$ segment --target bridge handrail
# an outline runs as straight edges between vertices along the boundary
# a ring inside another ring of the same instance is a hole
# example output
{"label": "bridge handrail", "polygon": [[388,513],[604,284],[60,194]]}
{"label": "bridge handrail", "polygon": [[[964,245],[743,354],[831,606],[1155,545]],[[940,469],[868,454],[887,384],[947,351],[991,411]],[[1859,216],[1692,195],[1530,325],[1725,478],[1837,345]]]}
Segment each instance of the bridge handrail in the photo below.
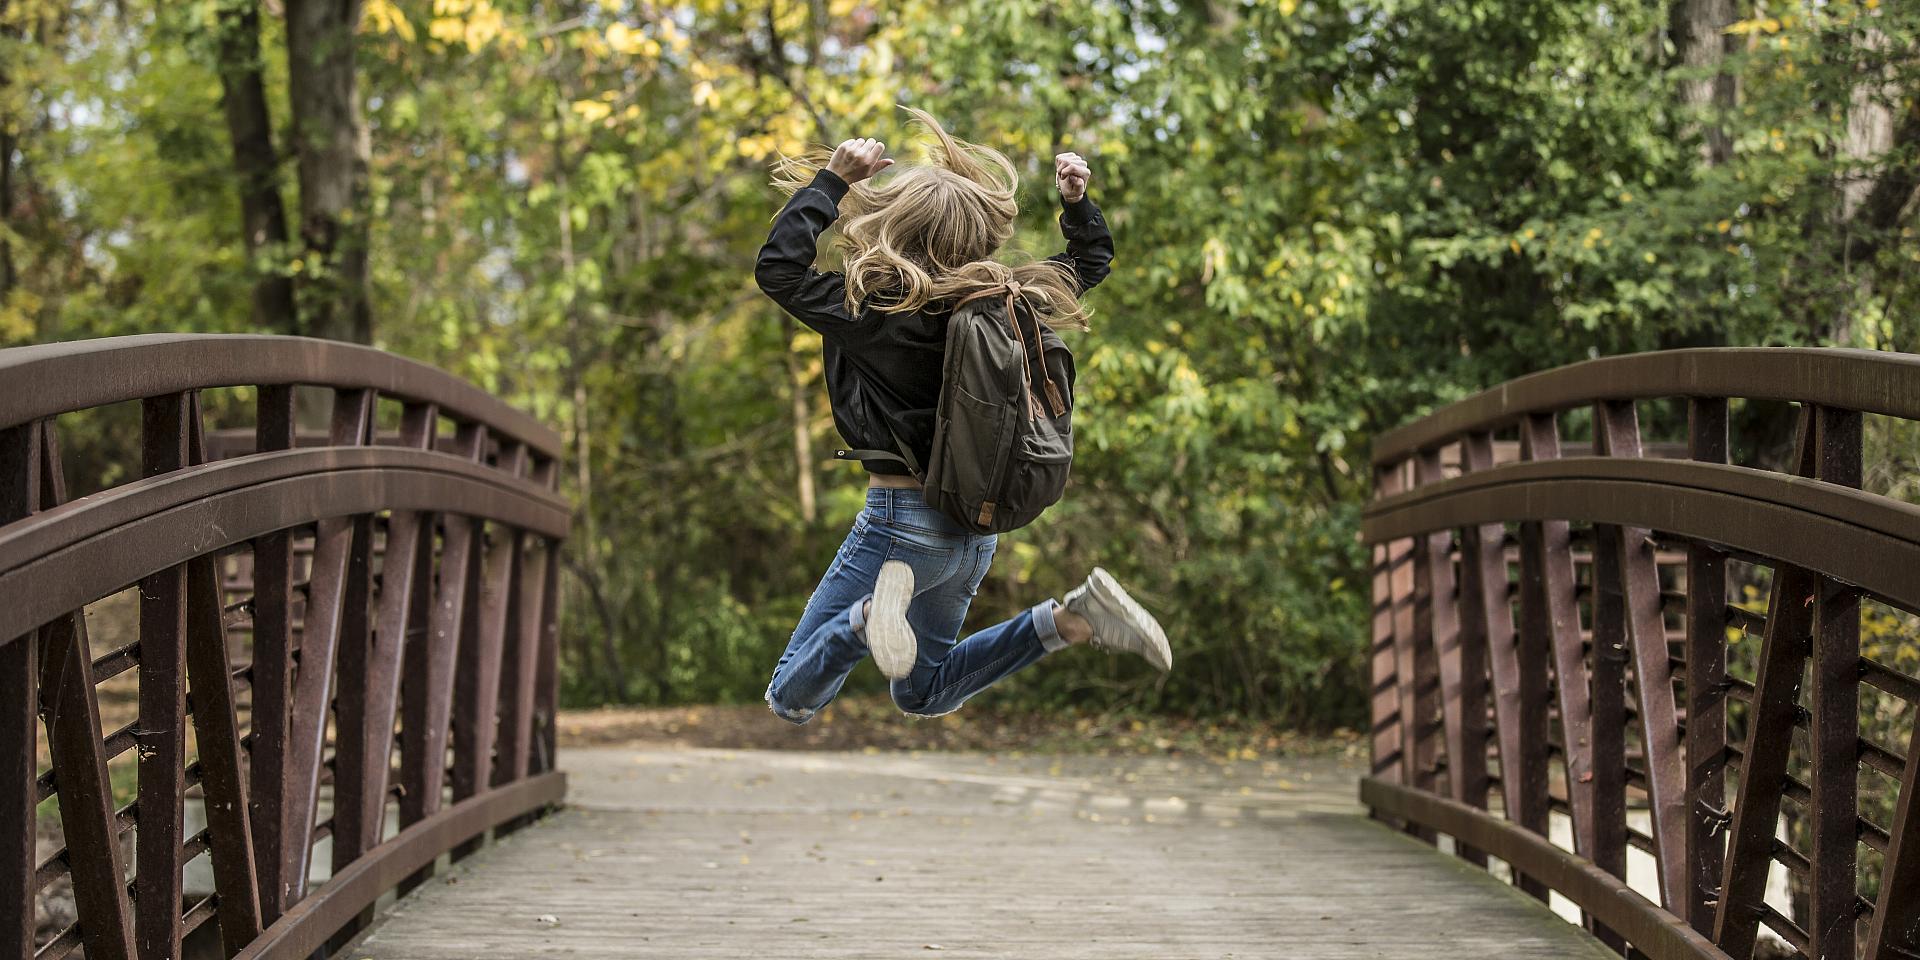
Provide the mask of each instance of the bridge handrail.
{"label": "bridge handrail", "polygon": [[[1873,960],[1920,955],[1920,771],[1920,724],[1903,753],[1861,726],[1862,689],[1920,711],[1920,680],[1861,654],[1862,602],[1920,613],[1920,506],[1863,491],[1863,413],[1920,421],[1920,357],[1867,351],[1812,349],[1695,349],[1607,358],[1528,375],[1383,434],[1373,450],[1375,497],[1364,513],[1364,538],[1373,552],[1373,772],[1362,793],[1377,814],[1428,840],[1447,832],[1470,862],[1507,861],[1528,893],[1567,895],[1602,942],[1659,959],[1749,957],[1763,925],[1805,956],[1854,956],[1857,942]],[[1785,471],[1729,463],[1729,398],[1799,403],[1798,454]],[[1649,459],[1636,402],[1681,400],[1687,409],[1685,460]],[[1766,615],[1727,600],[1730,559],[1772,569]],[[1627,896],[1597,878],[1624,878],[1630,846],[1654,857],[1655,901]],[[1809,891],[1800,916],[1765,901],[1768,874],[1780,863]],[[1593,455],[1562,450],[1560,415],[1590,406]],[[1762,634],[1751,682],[1730,673],[1730,634]],[[1569,819],[1577,870],[1541,853],[1554,816]],[[1863,776],[1896,783],[1891,815],[1861,810]],[[1775,841],[1783,798],[1801,807],[1808,836]],[[1729,700],[1746,710],[1744,741],[1728,737]],[[1628,800],[1645,803],[1651,827],[1643,832],[1627,824]],[[1789,754],[1798,730],[1810,744],[1801,776]],[[1518,460],[1497,456],[1496,435],[1518,435]],[[1870,900],[1858,891],[1877,858],[1879,890]],[[1640,757],[1627,752],[1629,725]]]}
{"label": "bridge handrail", "polygon": [[[181,956],[187,939],[206,939],[222,957],[304,957],[336,949],[363,926],[379,896],[423,883],[441,855],[466,856],[492,832],[514,829],[564,796],[565,776],[554,769],[559,551],[571,512],[557,489],[559,438],[540,422],[438,369],[362,347],[293,338],[156,336],[0,350],[0,691],[0,960]],[[61,415],[128,400],[140,403],[141,439],[127,483],[70,499],[62,460]],[[201,389],[253,387],[253,442],[212,446],[202,420]],[[77,918],[36,943],[35,902],[70,880]],[[331,390],[330,426],[319,435],[296,432],[296,387]],[[132,641],[96,652],[89,632],[119,618],[138,623]],[[137,717],[108,724],[100,691],[110,687],[137,698]],[[62,850],[41,856],[39,826],[56,803]],[[382,397],[400,401],[397,434],[375,429]],[[211,888],[187,889],[184,865],[205,860]],[[137,775],[133,801],[115,794],[127,766]],[[189,801],[204,814],[205,829],[188,834]],[[313,878],[321,840],[332,861]]]}
{"label": "bridge handrail", "polygon": [[443,415],[483,424],[496,434],[528,444],[541,459],[560,456],[560,437],[551,427],[465,381],[420,362],[361,345],[301,337],[237,334],[149,334],[40,344],[0,351],[0,430],[60,414],[131,400],[229,386],[316,385],[345,389],[370,389],[394,399],[435,404]]}
{"label": "bridge handrail", "polygon": [[1920,421],[1920,356],[1849,348],[1768,348],[1720,347],[1683,349],[1598,358],[1524,376],[1447,405],[1426,416],[1383,433],[1372,445],[1372,459],[1375,466],[1402,460],[1474,431],[1507,429],[1529,413],[1556,412],[1590,405],[1598,401],[1696,397],[1728,397],[1813,404]]}

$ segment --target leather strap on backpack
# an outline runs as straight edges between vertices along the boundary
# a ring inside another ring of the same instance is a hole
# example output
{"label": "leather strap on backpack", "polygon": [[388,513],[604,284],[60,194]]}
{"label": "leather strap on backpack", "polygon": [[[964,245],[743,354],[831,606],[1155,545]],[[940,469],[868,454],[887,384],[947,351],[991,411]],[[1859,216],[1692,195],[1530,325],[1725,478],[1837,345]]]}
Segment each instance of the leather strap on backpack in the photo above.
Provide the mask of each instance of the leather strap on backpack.
{"label": "leather strap on backpack", "polygon": [[[1010,326],[1014,332],[1016,340],[1025,340],[1019,324],[1016,301],[1024,291],[1018,280],[1009,279],[1005,282],[984,287],[967,294],[956,302],[954,307],[955,311],[974,301],[998,296],[1002,297]],[[1038,358],[1047,400],[1055,417],[1066,414],[1066,405],[1060,392],[1052,380],[1045,360],[1039,319],[1030,313],[1030,323],[1033,336],[1033,355]]]}

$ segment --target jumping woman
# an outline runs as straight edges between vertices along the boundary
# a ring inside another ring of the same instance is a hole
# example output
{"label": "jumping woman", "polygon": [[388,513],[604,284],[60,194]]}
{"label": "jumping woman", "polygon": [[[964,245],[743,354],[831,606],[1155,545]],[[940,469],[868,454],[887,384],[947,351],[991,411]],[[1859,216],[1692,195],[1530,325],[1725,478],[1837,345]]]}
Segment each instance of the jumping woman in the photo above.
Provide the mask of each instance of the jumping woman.
{"label": "jumping woman", "polygon": [[[871,653],[901,711],[919,716],[943,716],[991,685],[1064,647],[1079,644],[1140,655],[1163,672],[1172,666],[1162,627],[1100,567],[1059,602],[1049,598],[1009,620],[959,639],[962,622],[995,553],[996,532],[1023,523],[1059,496],[1071,454],[1072,357],[1052,328],[1086,328],[1079,297],[1108,275],[1114,247],[1102,215],[1086,194],[1091,169],[1077,153],[1054,158],[1066,252],[1045,260],[1008,266],[993,258],[1015,231],[1017,173],[1002,153],[952,137],[924,111],[909,111],[932,137],[929,162],[896,166],[877,139],[849,139],[826,155],[783,161],[774,183],[790,195],[757,259],[755,281],[774,302],[822,336],[825,374],[835,425],[868,471],[867,503],[819,583],[774,672],[765,698],[778,717],[803,724],[831,701],[860,661]],[[845,272],[814,271],[817,238],[844,215],[838,241]],[[997,401],[982,400],[995,382],[1018,385]]]}

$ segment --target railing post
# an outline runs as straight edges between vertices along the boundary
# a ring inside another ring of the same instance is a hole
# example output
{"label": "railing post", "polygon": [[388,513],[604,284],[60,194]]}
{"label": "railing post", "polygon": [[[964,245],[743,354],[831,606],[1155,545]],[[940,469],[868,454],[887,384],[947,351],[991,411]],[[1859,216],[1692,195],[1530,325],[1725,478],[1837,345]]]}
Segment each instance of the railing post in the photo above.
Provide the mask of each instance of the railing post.
{"label": "railing post", "polygon": [[[309,866],[329,706],[333,699],[334,662],[341,643],[355,644],[366,624],[367,574],[364,541],[371,533],[366,517],[335,517],[318,522],[299,660],[291,706],[288,755],[287,828],[283,850],[282,880],[289,905],[304,896]],[[375,398],[373,390],[338,390],[335,394],[330,441],[333,446],[360,446],[370,442]],[[357,788],[353,772],[336,770],[335,792]]]}
{"label": "railing post", "polygon": [[[1627,611],[1622,562],[1624,543],[1623,530],[1617,525],[1593,524],[1590,569],[1591,596],[1590,709],[1591,846],[1583,855],[1614,876],[1625,878],[1627,845],[1625,731],[1626,723],[1625,700],[1626,666],[1629,660]],[[1593,450],[1596,455],[1609,455],[1609,404],[1601,403],[1593,406]],[[1623,941],[1613,932],[1596,929],[1596,935],[1619,952]],[[1568,680],[1565,669],[1558,676],[1563,687]]]}
{"label": "railing post", "polygon": [[[1799,708],[1798,693],[1810,640],[1818,577],[1800,568],[1780,563],[1774,570],[1768,613],[1741,764],[1740,779],[1712,939],[1733,958],[1752,954],[1764,906],[1764,889],[1770,869],[1793,729]],[[1804,407],[1799,421],[1800,474],[1811,476],[1816,460],[1816,418]]]}
{"label": "railing post", "polygon": [[[1400,722],[1398,655],[1393,583],[1395,571],[1395,542],[1383,542],[1372,545],[1372,585],[1371,716],[1372,772],[1375,777],[1389,777],[1403,783],[1409,782],[1401,775],[1407,747]],[[1374,495],[1377,500],[1393,496],[1404,490],[1403,470],[1397,465],[1375,469]]]}
{"label": "railing post", "polygon": [[[283,530],[254,538],[251,545],[253,586],[250,742],[250,815],[256,853],[255,862],[262,926],[276,921],[288,906],[291,881],[286,871],[294,841],[289,822],[287,753],[292,692],[293,590],[291,532]],[[256,407],[256,453],[293,450],[295,441],[294,389],[286,385],[268,385],[258,388]]]}
{"label": "railing post", "polygon": [[[1618,542],[1617,569],[1623,616],[1634,669],[1637,715],[1639,720],[1661,904],[1676,913],[1684,912],[1686,869],[1684,857],[1685,779],[1672,674],[1672,659],[1666,633],[1656,556],[1651,531],[1640,527],[1614,527]],[[1596,411],[1596,439],[1604,442],[1606,456],[1638,458],[1642,453],[1637,414],[1632,401],[1608,402]]]}
{"label": "railing post", "polygon": [[[1811,837],[1807,931],[1810,938],[1809,955],[1817,960],[1854,960],[1856,939],[1856,856],[1858,812],[1860,607],[1858,590],[1823,576],[1818,579],[1812,639],[1810,749],[1811,761]],[[1857,488],[1862,480],[1862,417],[1858,412],[1817,406],[1813,411],[1818,445],[1813,475],[1819,481]]]}
{"label": "railing post", "polygon": [[[1459,596],[1453,559],[1454,531],[1442,529],[1425,534],[1417,545],[1416,566],[1417,594],[1424,598],[1424,632],[1437,658],[1444,735],[1448,793],[1454,799],[1465,803],[1475,790],[1484,791],[1486,773],[1484,745],[1480,743],[1477,756],[1469,741],[1466,699],[1471,681],[1465,674]],[[1444,480],[1438,448],[1422,452],[1416,462],[1417,481],[1424,487]],[[1485,864],[1485,855],[1464,845],[1457,845],[1457,854],[1479,866]]]}
{"label": "railing post", "polygon": [[[503,527],[487,546],[477,629],[467,636],[473,644],[461,652],[456,683],[453,724],[455,754],[452,775],[453,796],[456,802],[484,791],[492,784],[503,656],[510,615],[516,603],[515,592],[524,533]],[[521,474],[527,452],[523,444],[513,443],[501,449],[498,468],[512,476]],[[478,838],[455,847],[452,856],[460,860],[478,847]]]}
{"label": "railing post", "polygon": [[[227,954],[235,953],[261,934],[258,883],[248,809],[243,750],[239,734],[222,598],[219,555],[206,555],[187,563],[188,604],[187,609],[186,664],[190,685],[187,702],[193,718],[216,893],[218,897],[217,919]],[[189,416],[189,462],[196,465],[207,462],[198,396],[191,398]]]}
{"label": "railing post", "polygon": [[[133,911],[125,879],[126,865],[105,758],[98,704],[91,671],[92,658],[83,611],[63,615],[40,629],[40,708],[45,725],[81,935],[88,956],[122,960],[135,956]],[[67,500],[56,432],[51,420],[40,425],[40,508],[46,510]]]}
{"label": "railing post", "polygon": [[[139,726],[136,733],[138,783],[136,825],[135,926],[138,955],[144,960],[170,960],[179,956],[181,933],[183,814],[185,754],[185,641],[188,568],[183,563],[144,578],[140,584],[139,644]],[[143,475],[149,478],[187,466],[190,396],[175,393],[143,401]]]}
{"label": "railing post", "polygon": [[[1438,646],[1441,639],[1436,629],[1436,604],[1445,604],[1447,609],[1438,615],[1449,634],[1458,620],[1452,606],[1450,569],[1444,573],[1436,572],[1436,552],[1439,564],[1447,564],[1449,532],[1440,531],[1415,537],[1413,557],[1413,629],[1412,634],[1414,722],[1411,729],[1415,740],[1413,785],[1428,792],[1438,792],[1440,766],[1447,759],[1439,748],[1445,737]],[[1425,450],[1415,456],[1415,488],[1439,481],[1438,450]],[[1436,596],[1436,586],[1446,586],[1449,596]],[[1417,831],[1424,839],[1434,840],[1429,831]]]}
{"label": "railing post", "polygon": [[[36,831],[38,718],[36,714],[39,642],[36,634],[0,639],[0,689],[11,692],[0,715],[0,832],[0,959],[29,960],[35,955],[34,905],[37,858]],[[38,508],[40,476],[38,426],[36,422],[0,430],[0,526],[26,517]]]}
{"label": "railing post", "polygon": [[[1501,664],[1502,651],[1494,650],[1496,696],[1502,733],[1502,793],[1508,819],[1544,837],[1549,829],[1548,760],[1548,678],[1550,657],[1564,648],[1569,624],[1577,632],[1577,619],[1568,619],[1572,594],[1571,550],[1565,521],[1525,521],[1519,524],[1520,556],[1520,626],[1507,663]],[[1532,414],[1521,422],[1521,456],[1530,461],[1554,459],[1559,456],[1557,426],[1553,414]],[[1547,886],[1537,878],[1518,877],[1520,887],[1540,900],[1547,900]]]}
{"label": "railing post", "polygon": [[[1489,792],[1488,747],[1493,734],[1488,725],[1490,649],[1495,645],[1511,650],[1514,636],[1510,583],[1505,553],[1505,524],[1470,525],[1462,531],[1460,573],[1459,711],[1461,716],[1460,758],[1463,774],[1463,802],[1482,810],[1487,809]],[[1461,441],[1461,468],[1463,475],[1490,470],[1493,466],[1493,438],[1491,432],[1479,431],[1464,435]],[[1485,853],[1474,850],[1473,863],[1484,865]]]}
{"label": "railing post", "polygon": [[[1727,815],[1725,779],[1726,715],[1725,699],[1727,596],[1726,555],[1712,546],[1696,540],[1688,545],[1686,628],[1686,852],[1687,878],[1683,916],[1698,933],[1712,935],[1714,904],[1718,900],[1725,845],[1718,835]],[[1689,401],[1689,454],[1693,460],[1712,463],[1728,462],[1727,401],[1723,398],[1694,398]]]}

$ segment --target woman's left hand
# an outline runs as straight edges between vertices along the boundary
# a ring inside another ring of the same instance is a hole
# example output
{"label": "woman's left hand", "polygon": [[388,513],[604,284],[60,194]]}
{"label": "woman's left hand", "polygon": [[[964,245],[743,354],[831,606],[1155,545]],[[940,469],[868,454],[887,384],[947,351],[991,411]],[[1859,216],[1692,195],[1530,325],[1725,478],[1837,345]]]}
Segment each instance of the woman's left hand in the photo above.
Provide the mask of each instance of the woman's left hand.
{"label": "woman's left hand", "polygon": [[1068,202],[1076,202],[1085,197],[1090,176],[1090,169],[1086,160],[1076,153],[1069,152],[1056,155],[1056,184],[1063,199]]}

